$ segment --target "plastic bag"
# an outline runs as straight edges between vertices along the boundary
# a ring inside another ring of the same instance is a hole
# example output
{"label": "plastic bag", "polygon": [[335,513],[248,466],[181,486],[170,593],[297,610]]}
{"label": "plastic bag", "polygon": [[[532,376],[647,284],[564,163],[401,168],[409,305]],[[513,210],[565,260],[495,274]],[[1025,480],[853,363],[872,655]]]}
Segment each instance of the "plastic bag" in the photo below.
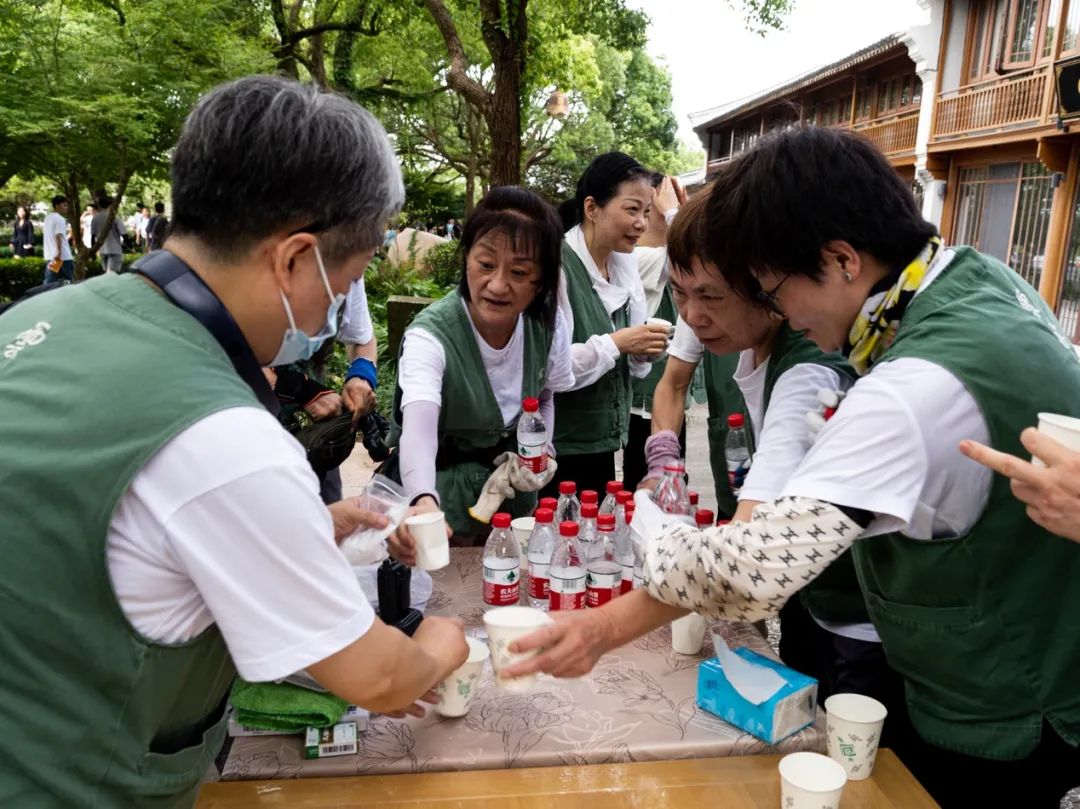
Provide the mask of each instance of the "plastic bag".
{"label": "plastic bag", "polygon": [[401,485],[381,475],[375,475],[358,497],[357,502],[358,507],[386,516],[388,523],[383,529],[372,528],[362,528],[345,538],[339,546],[351,565],[365,565],[378,563],[387,556],[384,540],[396,529],[408,511],[408,499]]}

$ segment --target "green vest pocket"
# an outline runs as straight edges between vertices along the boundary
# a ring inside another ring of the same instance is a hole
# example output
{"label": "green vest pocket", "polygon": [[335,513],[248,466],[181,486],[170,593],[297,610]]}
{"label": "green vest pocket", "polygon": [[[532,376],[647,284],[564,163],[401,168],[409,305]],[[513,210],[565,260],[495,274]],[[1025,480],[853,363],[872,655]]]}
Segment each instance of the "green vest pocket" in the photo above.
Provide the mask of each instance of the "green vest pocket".
{"label": "green vest pocket", "polygon": [[222,714],[203,732],[200,742],[172,753],[147,752],[142,759],[139,773],[146,779],[142,782],[147,788],[141,791],[147,795],[173,795],[187,783],[195,788],[222,747],[227,727],[227,713],[222,705]]}

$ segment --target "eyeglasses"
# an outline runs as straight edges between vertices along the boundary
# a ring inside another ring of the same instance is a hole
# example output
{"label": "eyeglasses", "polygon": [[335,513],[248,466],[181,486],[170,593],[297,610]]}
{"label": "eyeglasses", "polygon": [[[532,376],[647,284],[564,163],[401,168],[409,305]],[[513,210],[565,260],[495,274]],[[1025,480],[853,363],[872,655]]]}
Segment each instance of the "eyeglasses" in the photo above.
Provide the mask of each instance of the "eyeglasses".
{"label": "eyeglasses", "polygon": [[756,294],[755,298],[758,303],[783,318],[785,315],[775,295],[790,276],[785,276],[772,290],[768,291],[759,288]]}

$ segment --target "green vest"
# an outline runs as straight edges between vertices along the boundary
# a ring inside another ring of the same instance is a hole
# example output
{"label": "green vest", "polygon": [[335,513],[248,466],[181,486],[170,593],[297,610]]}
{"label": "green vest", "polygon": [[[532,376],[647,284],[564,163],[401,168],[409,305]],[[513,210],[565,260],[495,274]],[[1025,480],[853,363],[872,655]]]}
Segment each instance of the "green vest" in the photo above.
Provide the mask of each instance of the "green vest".
{"label": "green vest", "polygon": [[[469,516],[468,508],[475,504],[493,468],[490,460],[502,452],[516,452],[516,423],[506,427],[487,375],[473,329],[459,292],[455,290],[419,313],[406,331],[419,327],[434,336],[443,347],[446,362],[442,381],[436,483],[442,509],[452,530],[465,534],[480,534],[491,529]],[[553,330],[531,316],[525,315],[522,386],[521,398],[538,397],[546,382],[547,362],[553,340]],[[536,493],[518,493],[510,502],[509,509],[514,516],[527,516],[536,508]],[[395,391],[391,443],[396,445],[400,440],[402,391],[399,385]]]}
{"label": "green vest", "polygon": [[[724,449],[727,432],[727,415],[733,412],[743,412],[748,428],[750,421],[741,392],[732,377],[738,362],[738,354],[716,356],[707,351],[704,358],[709,399],[708,431],[711,463],[719,508],[730,516],[734,513],[737,502],[729,487]],[[845,552],[816,579],[800,591],[800,599],[818,619],[840,623],[866,623],[869,619],[851,556]],[[817,364],[833,369],[842,377],[853,379],[855,374],[841,355],[833,353],[826,354],[800,332],[794,331],[785,323],[775,337],[766,371],[763,404],[767,412],[774,386],[783,374],[798,364]],[[752,454],[754,441],[751,428],[746,430]],[[726,379],[718,378],[726,371]]]}
{"label": "green vest", "polygon": [[193,805],[198,784],[225,737],[224,699],[235,670],[215,625],[190,642],[165,647],[146,639],[129,625],[113,592],[106,563],[106,535],[115,507],[137,472],[167,441],[195,422],[227,407],[260,405],[212,336],[198,323],[135,276],[111,274],[26,301],[0,318],[0,399],[4,404],[0,427],[0,583],[0,645],[5,659],[0,668],[0,806],[176,807]]}
{"label": "green vest", "polygon": [[[1025,505],[1011,495],[1009,479],[996,475],[984,510],[968,535],[925,542],[895,534],[856,541],[853,553],[870,613],[892,667],[904,676],[911,721],[924,739],[940,747],[990,759],[1016,759],[1028,755],[1038,743],[1044,718],[1070,745],[1080,744],[1080,545],[1050,534],[1027,519]],[[930,361],[955,375],[975,399],[988,426],[993,448],[1028,458],[1018,438],[1023,429],[1036,423],[1039,410],[1080,417],[1080,364],[1052,314],[1032,287],[997,260],[963,246],[942,273],[908,305],[895,340],[878,362],[908,357]]]}
{"label": "green vest", "polygon": [[[568,455],[613,452],[625,445],[628,436],[631,387],[628,357],[622,353],[614,368],[592,384],[584,388],[555,395],[556,416],[554,445],[559,455]],[[609,315],[593,286],[593,282],[580,258],[564,241],[562,247],[562,272],[574,319],[572,343],[583,343],[595,334],[609,334],[629,325],[629,304]]]}
{"label": "green vest", "polygon": [[[667,357],[653,364],[647,377],[641,379],[633,378],[631,384],[632,407],[640,408],[647,412],[651,413],[653,395],[656,387],[663,375],[667,362]],[[665,283],[660,303],[654,316],[662,318],[674,324],[678,318],[678,314],[670,288]]]}

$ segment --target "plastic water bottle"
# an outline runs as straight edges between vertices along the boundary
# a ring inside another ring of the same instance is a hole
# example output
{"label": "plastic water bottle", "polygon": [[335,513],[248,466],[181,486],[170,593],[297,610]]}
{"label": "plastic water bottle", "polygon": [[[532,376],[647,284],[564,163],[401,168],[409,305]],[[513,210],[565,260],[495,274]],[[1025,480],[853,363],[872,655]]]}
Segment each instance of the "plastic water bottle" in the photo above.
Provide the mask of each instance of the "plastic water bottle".
{"label": "plastic water bottle", "polygon": [[633,539],[631,533],[630,523],[632,522],[634,509],[633,504],[626,509],[627,524],[625,529],[627,541],[630,545],[630,552],[633,558],[632,565],[632,574],[631,589],[639,589],[643,584],[643,559],[638,559],[633,547]]}
{"label": "plastic water bottle", "polygon": [[622,527],[628,525],[628,521],[625,516],[625,511],[627,507],[633,507],[633,494],[628,491],[622,490],[616,494],[616,506],[615,510],[616,524],[616,528]]}
{"label": "plastic water bottle", "polygon": [[691,509],[688,492],[684,478],[685,468],[680,462],[663,466],[663,475],[653,494],[653,499],[660,510],[666,514],[690,517]]}
{"label": "plastic water bottle", "polygon": [[561,481],[559,485],[559,495],[556,513],[556,520],[560,523],[566,521],[577,522],[580,518],[580,504],[576,495],[576,484],[571,481]]}
{"label": "plastic water bottle", "polygon": [[[621,527],[615,526],[615,543],[616,551],[615,556],[621,567],[621,578],[619,594],[629,593],[633,586],[633,579],[635,562],[634,547],[629,526],[628,524]],[[633,510],[631,507],[630,512],[632,517]],[[609,515],[601,515],[601,519]],[[613,521],[614,523],[614,515],[610,515]]]}
{"label": "plastic water bottle", "polygon": [[698,506],[699,502],[699,492],[692,490],[688,491],[689,500],[692,510],[696,510]]}
{"label": "plastic water bottle", "polygon": [[593,608],[602,606],[621,593],[622,567],[617,557],[617,550],[614,515],[605,515],[597,520],[598,529],[597,552],[587,563],[586,595],[586,606]]}
{"label": "plastic water bottle", "polygon": [[598,506],[594,504],[582,504],[579,523],[578,542],[584,558],[587,562],[593,558],[600,552],[597,521],[598,517]]}
{"label": "plastic water bottle", "polygon": [[549,607],[549,568],[556,544],[556,537],[553,524],[553,509],[541,508],[536,510],[534,528],[529,537],[528,550],[528,600],[530,606],[546,611]]}
{"label": "plastic water bottle", "polygon": [[551,497],[544,497],[539,500],[537,509],[546,508],[551,510],[554,514],[557,510],[558,503],[557,498]]}
{"label": "plastic water bottle", "polygon": [[551,611],[581,609],[585,608],[586,594],[586,565],[580,546],[577,540],[578,524],[571,521],[563,521],[559,527],[559,540],[549,568],[549,598]]}
{"label": "plastic water bottle", "polygon": [[725,456],[730,489],[734,495],[738,496],[751,463],[748,438],[746,432],[744,416],[740,413],[731,413],[727,420],[729,429],[725,443]]}
{"label": "plastic water bottle", "polygon": [[580,502],[582,506],[589,504],[598,505],[599,501],[597,492],[593,490],[583,490],[580,494]]}
{"label": "plastic water bottle", "polygon": [[505,606],[517,604],[520,598],[520,585],[521,549],[511,530],[511,514],[503,512],[494,514],[491,521],[493,528],[483,550],[483,603],[493,606]]}
{"label": "plastic water bottle", "polygon": [[698,529],[705,529],[713,526],[715,521],[715,516],[713,511],[708,509],[698,509],[695,513],[695,523]]}
{"label": "plastic water bottle", "polygon": [[599,515],[610,514],[614,514],[616,509],[616,497],[619,492],[623,490],[621,481],[609,481],[606,485],[606,495],[599,509]]}
{"label": "plastic water bottle", "polygon": [[535,474],[540,474],[547,470],[548,460],[545,450],[548,443],[548,433],[547,428],[539,413],[539,400],[533,397],[522,400],[522,413],[518,420],[517,428],[518,460],[520,465]]}

